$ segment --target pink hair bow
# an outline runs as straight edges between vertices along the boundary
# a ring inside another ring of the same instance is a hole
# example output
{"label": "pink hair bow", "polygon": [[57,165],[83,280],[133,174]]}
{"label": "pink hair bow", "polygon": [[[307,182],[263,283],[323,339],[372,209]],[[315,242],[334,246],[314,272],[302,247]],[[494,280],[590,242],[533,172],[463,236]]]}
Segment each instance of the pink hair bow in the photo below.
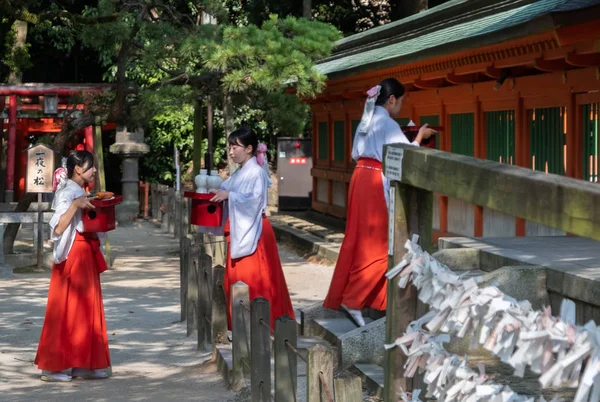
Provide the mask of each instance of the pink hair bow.
{"label": "pink hair bow", "polygon": [[257,149],[257,154],[256,159],[257,157],[257,162],[261,167],[264,166],[266,158],[267,147],[264,143],[259,143]]}
{"label": "pink hair bow", "polygon": [[53,190],[55,193],[57,189],[60,184],[66,181],[67,177],[67,170],[63,167],[59,167],[54,171],[53,178]]}
{"label": "pink hair bow", "polygon": [[377,85],[373,87],[368,91],[367,92],[368,97],[371,98],[378,97],[380,93],[381,87],[380,85]]}

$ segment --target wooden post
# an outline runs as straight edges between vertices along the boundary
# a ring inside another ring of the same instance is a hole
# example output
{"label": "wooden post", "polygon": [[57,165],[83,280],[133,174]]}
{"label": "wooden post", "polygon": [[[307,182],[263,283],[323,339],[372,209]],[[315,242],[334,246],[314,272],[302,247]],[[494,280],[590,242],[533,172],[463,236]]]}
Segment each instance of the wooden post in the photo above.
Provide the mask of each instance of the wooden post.
{"label": "wooden post", "polygon": [[166,209],[166,211],[162,212],[161,213],[161,230],[164,234],[169,232],[169,217],[170,213],[169,211],[170,207],[169,202],[169,193],[168,188],[164,185],[162,192],[162,203],[161,203]]}
{"label": "wooden post", "polygon": [[180,191],[175,191],[174,196],[174,201],[175,207],[174,213],[175,215],[173,231],[174,236],[176,239],[180,239],[182,234],[182,214],[181,201],[182,195]]}
{"label": "wooden post", "polygon": [[202,102],[199,98],[194,101],[194,129],[193,156],[193,167],[192,176],[195,177],[199,172],[201,168],[202,154],[202,128],[203,124],[202,109]]}
{"label": "wooden post", "polygon": [[[333,372],[335,354],[331,348],[321,344],[312,345],[308,350],[307,369],[307,402],[325,402],[329,401],[328,394],[333,395],[334,391]],[[324,382],[321,381],[321,373],[323,377]]]}
{"label": "wooden post", "polygon": [[268,300],[258,297],[251,302],[251,360],[253,363],[251,369],[251,402],[271,402],[271,347],[270,314],[270,306]]}
{"label": "wooden post", "polygon": [[232,380],[231,388],[235,391],[241,390],[250,371],[250,355],[249,346],[250,322],[248,312],[246,308],[249,308],[249,287],[244,283],[240,281],[233,285],[231,290],[232,316],[232,335],[233,339],[232,352],[233,357]]}
{"label": "wooden post", "polygon": [[42,268],[43,248],[44,243],[43,240],[43,230],[44,226],[43,222],[42,201],[42,193],[38,193],[37,202],[38,215],[37,220],[37,225],[34,225],[34,229],[35,233],[37,233],[36,237],[37,245],[37,268],[39,272]]}
{"label": "wooden post", "polygon": [[[393,181],[390,196],[390,217],[389,222],[390,228],[388,269],[391,269],[399,263],[405,254],[404,246],[411,234],[419,234],[421,247],[430,252],[432,248],[432,227],[433,193]],[[388,281],[388,293],[386,329],[386,343],[392,343],[405,332],[410,322],[417,318],[417,290],[412,284],[403,289],[398,288],[399,275],[392,280]],[[407,358],[398,347],[386,351],[384,402],[397,402],[400,390],[411,391],[414,385],[412,379],[404,378],[404,368]]]}
{"label": "wooden post", "polygon": [[227,323],[227,307],[224,290],[224,282],[225,268],[221,265],[216,265],[213,269],[212,307],[212,341],[213,345],[220,344],[228,344],[229,342],[227,335],[228,328]]}
{"label": "wooden post", "polygon": [[149,186],[150,186],[148,182],[145,182],[144,185],[144,211],[143,216],[144,218],[148,218],[149,210]]}
{"label": "wooden post", "polygon": [[190,255],[191,241],[189,238],[185,237],[181,239],[180,246],[180,304],[181,314],[180,321],[182,322],[186,320],[187,316],[187,282],[189,262]]}
{"label": "wooden post", "polygon": [[[104,162],[103,154],[102,131],[101,121],[100,118],[96,118],[94,130],[94,152],[96,160],[97,170],[96,175],[97,181],[96,191],[106,191],[106,184]],[[105,233],[103,244],[106,261],[108,266],[112,268],[111,247],[108,233]]]}
{"label": "wooden post", "polygon": [[197,318],[198,300],[198,289],[197,285],[198,281],[198,266],[199,248],[197,244],[192,244],[188,258],[187,292],[187,337],[197,328],[196,316]]}
{"label": "wooden post", "polygon": [[198,288],[198,296],[199,304],[197,320],[198,330],[198,350],[205,351],[209,350],[208,345],[211,341],[211,327],[212,305],[212,299],[211,295],[212,291],[212,258],[201,249],[199,257]]}
{"label": "wooden post", "polygon": [[288,348],[287,343],[296,348],[297,342],[297,321],[290,317],[285,315],[278,318],[275,322],[275,352],[275,396],[274,400],[278,402],[295,402],[297,391],[297,356],[292,350]]}
{"label": "wooden post", "polygon": [[175,199],[175,191],[173,188],[169,188],[168,193],[168,209],[167,214],[169,219],[168,220],[168,233],[175,233],[175,210],[176,206]]}
{"label": "wooden post", "polygon": [[334,379],[335,397],[335,402],[361,402],[363,398],[362,391],[362,382],[360,377],[356,375],[348,373],[342,376],[338,377]]}

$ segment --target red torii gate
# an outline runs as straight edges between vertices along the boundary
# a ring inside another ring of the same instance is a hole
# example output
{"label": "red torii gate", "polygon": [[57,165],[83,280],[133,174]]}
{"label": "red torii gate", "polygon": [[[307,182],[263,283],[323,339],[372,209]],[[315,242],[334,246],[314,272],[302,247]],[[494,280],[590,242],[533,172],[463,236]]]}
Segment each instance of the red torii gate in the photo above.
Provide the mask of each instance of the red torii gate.
{"label": "red torii gate", "polygon": [[[87,93],[100,92],[109,90],[114,86],[103,84],[60,84],[28,83],[19,85],[0,84],[0,114],[3,114],[6,107],[6,97],[9,97],[8,112],[8,135],[6,169],[5,202],[12,202],[15,198],[15,172],[21,173],[17,161],[16,149],[18,144],[21,144],[24,136],[31,131],[48,133],[60,131],[60,124],[57,120],[55,114],[60,110],[66,110],[68,102],[64,101],[66,97]],[[26,129],[21,137],[17,135],[17,121],[19,120],[18,111],[25,112],[38,112],[37,117],[26,116],[22,119],[36,119],[40,122],[27,122]],[[83,129],[85,149],[92,153],[94,149],[93,126]],[[46,113],[43,103],[46,97],[56,98],[54,113]],[[18,97],[39,97],[36,103],[32,98],[18,107]],[[0,133],[4,128],[4,118],[0,118]],[[75,106],[79,110],[85,110],[85,105],[79,104]],[[114,129],[114,124],[103,126],[103,129]],[[18,181],[23,177],[17,177]],[[63,101],[61,104],[61,96]]]}

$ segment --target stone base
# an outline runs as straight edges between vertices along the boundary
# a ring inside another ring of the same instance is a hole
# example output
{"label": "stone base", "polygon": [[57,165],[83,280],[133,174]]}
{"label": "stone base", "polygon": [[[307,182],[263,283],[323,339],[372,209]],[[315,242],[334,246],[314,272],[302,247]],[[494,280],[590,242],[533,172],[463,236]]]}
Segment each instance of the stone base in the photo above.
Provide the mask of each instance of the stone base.
{"label": "stone base", "polygon": [[119,225],[127,225],[133,223],[134,219],[138,217],[139,213],[139,202],[124,201],[124,202],[116,206],[116,218]]}

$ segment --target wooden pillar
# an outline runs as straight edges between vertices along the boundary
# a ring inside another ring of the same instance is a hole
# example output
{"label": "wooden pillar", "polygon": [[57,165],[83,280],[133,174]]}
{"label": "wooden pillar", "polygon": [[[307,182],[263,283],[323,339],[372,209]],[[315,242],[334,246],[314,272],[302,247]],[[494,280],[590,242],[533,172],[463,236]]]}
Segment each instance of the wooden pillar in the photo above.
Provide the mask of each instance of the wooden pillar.
{"label": "wooden pillar", "polygon": [[14,188],[16,153],[16,137],[17,103],[17,96],[12,94],[9,98],[9,116],[8,137],[7,150],[6,173],[6,185],[5,202],[11,202],[14,200]]}
{"label": "wooden pillar", "polygon": [[[529,124],[527,121],[527,114],[524,106],[523,99],[519,95],[515,112],[515,165],[522,167],[529,167],[528,158],[529,147],[527,142],[529,137],[528,132],[529,128]],[[523,218],[517,217],[516,219],[515,232],[515,236],[526,236],[526,222]]]}
{"label": "wooden pillar", "polygon": [[569,97],[567,105],[567,111],[566,154],[567,158],[566,175],[567,177],[576,178],[583,178],[582,163],[582,156],[583,152],[581,138],[581,127],[582,115],[581,108],[577,104],[575,94],[569,94]]}
{"label": "wooden pillar", "polygon": [[221,344],[230,344],[227,335],[228,328],[227,319],[227,302],[225,298],[224,285],[225,267],[221,265],[215,265],[213,268],[212,303],[211,325],[212,341],[212,345]]}
{"label": "wooden pillar", "polygon": [[[482,159],[485,159],[486,155],[486,137],[485,118],[481,107],[481,103],[477,100],[474,112],[474,157]],[[483,237],[483,216],[484,214],[483,207],[476,205],[474,207],[474,237]]]}
{"label": "wooden pillar", "polygon": [[[93,126],[89,126],[84,129],[84,134],[85,150],[93,154],[94,154],[94,135]],[[88,184],[90,190],[95,190],[96,186],[96,184],[95,180],[92,182]]]}
{"label": "wooden pillar", "polygon": [[[445,128],[443,139],[440,143],[440,149],[447,152],[451,151],[450,135],[451,135],[450,119],[446,112],[446,108],[443,102],[440,106],[440,120],[444,126],[444,130]],[[444,234],[448,232],[448,196],[441,195],[439,203],[439,229],[440,233]]]}
{"label": "wooden pillar", "polygon": [[[412,234],[419,234],[421,247],[427,251],[432,251],[432,229],[433,193],[396,182],[392,182],[392,189],[390,195],[389,223],[390,227],[388,266],[389,271],[403,259],[405,253],[404,245]],[[386,318],[386,344],[394,343],[396,339],[404,334],[410,322],[417,318],[417,290],[412,284],[403,289],[398,288],[399,276],[388,281],[388,293]],[[397,402],[400,390],[411,391],[413,387],[413,380],[404,377],[404,368],[407,358],[399,347],[386,350],[384,402]]]}

